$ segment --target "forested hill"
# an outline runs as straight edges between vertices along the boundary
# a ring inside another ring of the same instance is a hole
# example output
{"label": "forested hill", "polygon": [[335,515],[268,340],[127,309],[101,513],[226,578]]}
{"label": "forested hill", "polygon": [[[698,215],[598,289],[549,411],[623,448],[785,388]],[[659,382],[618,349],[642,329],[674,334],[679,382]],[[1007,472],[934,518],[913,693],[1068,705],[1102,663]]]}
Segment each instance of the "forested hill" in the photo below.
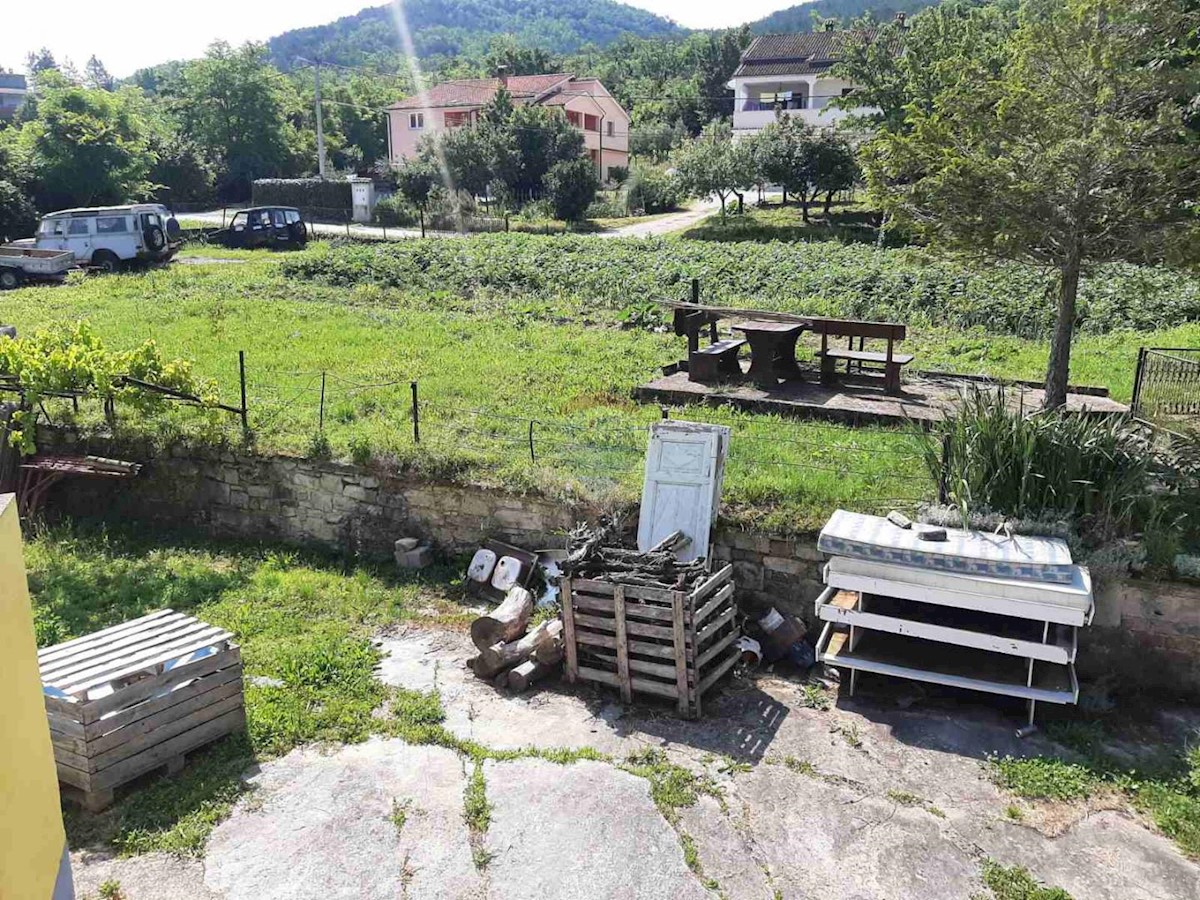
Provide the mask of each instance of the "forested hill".
{"label": "forested hill", "polygon": [[[687,31],[666,18],[611,0],[408,0],[404,5],[417,54],[424,59],[481,53],[490,38],[500,34],[512,34],[521,45],[538,47],[557,53],[571,53],[588,43],[604,46],[626,33],[646,38],[679,37]],[[392,56],[401,48],[391,6],[369,8],[326,25],[294,30],[271,39],[268,44],[272,62],[284,71],[292,67],[297,56],[352,66]]]}
{"label": "forested hill", "polygon": [[899,12],[910,14],[937,4],[939,0],[817,0],[780,10],[752,23],[750,28],[754,34],[772,34],[811,31],[813,27],[814,15],[822,19],[835,19],[847,23],[868,13],[878,21],[889,21]]}

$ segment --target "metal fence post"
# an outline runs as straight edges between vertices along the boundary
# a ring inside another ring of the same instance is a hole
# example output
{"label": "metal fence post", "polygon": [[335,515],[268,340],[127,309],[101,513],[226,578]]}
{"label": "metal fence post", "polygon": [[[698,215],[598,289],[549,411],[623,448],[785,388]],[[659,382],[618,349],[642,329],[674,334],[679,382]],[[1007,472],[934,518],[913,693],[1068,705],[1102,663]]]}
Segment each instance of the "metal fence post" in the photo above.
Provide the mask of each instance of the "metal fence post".
{"label": "metal fence post", "polygon": [[420,443],[419,418],[418,381],[411,381],[412,413],[413,437],[415,445]]}
{"label": "metal fence post", "polygon": [[1147,351],[1147,347],[1139,347],[1131,404],[1131,413],[1135,415],[1139,412],[1140,398],[1140,394]]}
{"label": "metal fence post", "polygon": [[942,435],[941,464],[938,481],[938,496],[939,504],[945,505],[950,502],[949,479],[949,468],[951,452],[951,437],[948,433]]}
{"label": "metal fence post", "polygon": [[320,406],[319,404],[319,430],[323,432],[326,386],[326,372],[322,370],[321,375]]}
{"label": "metal fence post", "polygon": [[243,432],[243,436],[249,438],[246,377],[245,364],[245,350],[239,350],[239,370],[240,384],[241,406],[240,414]]}
{"label": "metal fence post", "polygon": [[698,278],[693,278],[691,282],[691,302],[698,305],[700,301],[700,283]]}
{"label": "metal fence post", "polygon": [[534,444],[534,428],[535,422],[531,418],[528,428],[528,440],[531,463],[536,463],[535,449]]}

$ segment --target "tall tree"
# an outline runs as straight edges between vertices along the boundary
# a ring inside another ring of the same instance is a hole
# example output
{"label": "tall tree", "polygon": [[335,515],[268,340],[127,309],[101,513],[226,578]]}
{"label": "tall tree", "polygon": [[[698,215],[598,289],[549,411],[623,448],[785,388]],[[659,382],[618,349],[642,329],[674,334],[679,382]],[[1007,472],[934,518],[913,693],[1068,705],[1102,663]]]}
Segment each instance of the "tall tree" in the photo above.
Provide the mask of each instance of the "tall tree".
{"label": "tall tree", "polygon": [[43,72],[36,120],[23,124],[17,141],[27,155],[32,173],[32,189],[38,207],[43,210],[124,202],[146,196],[150,188],[148,175],[155,158],[149,147],[148,113],[141,93],[130,87],[117,92],[90,90],[68,82],[64,77]]}
{"label": "tall tree", "polygon": [[235,49],[223,41],[212,44],[203,58],[186,64],[181,73],[178,98],[174,106],[184,134],[218,162],[220,173],[219,191],[229,199],[249,197],[251,181],[261,177],[285,177],[297,171],[296,154],[297,134],[287,115],[286,85],[278,72],[266,62],[265,46],[249,43]]}
{"label": "tall tree", "polygon": [[742,193],[756,183],[755,161],[747,142],[735,143],[732,139],[732,129],[728,123],[714,122],[705,128],[699,137],[682,145],[673,155],[672,161],[684,190],[694,196],[702,198],[715,194],[720,199],[722,223],[725,221],[727,200],[732,194],[738,196],[740,204]]}
{"label": "tall tree", "polygon": [[115,87],[115,81],[102,62],[93,54],[86,63],[83,82],[86,87],[110,91]]}
{"label": "tall tree", "polygon": [[1195,26],[1196,6],[1191,0],[1025,0],[1017,29],[1007,41],[998,78],[989,59],[960,53],[945,62],[956,70],[928,104],[908,104],[906,126],[882,131],[865,155],[869,188],[886,212],[938,247],[971,255],[1022,261],[1058,270],[1056,317],[1047,370],[1045,405],[1053,409],[1065,403],[1079,282],[1093,264],[1114,259],[1172,262],[1200,258],[1200,224],[1195,205],[1200,192],[1200,142],[1185,121],[1187,103],[1197,94],[1200,69],[1196,60],[1177,68],[1155,64],[1157,50]]}

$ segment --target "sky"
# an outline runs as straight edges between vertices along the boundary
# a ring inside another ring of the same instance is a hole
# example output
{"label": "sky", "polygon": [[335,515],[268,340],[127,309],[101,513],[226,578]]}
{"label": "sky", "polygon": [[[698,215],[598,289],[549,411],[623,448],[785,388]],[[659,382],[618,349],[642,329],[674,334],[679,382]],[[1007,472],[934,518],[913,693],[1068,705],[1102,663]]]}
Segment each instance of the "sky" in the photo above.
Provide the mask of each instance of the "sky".
{"label": "sky", "polygon": [[[369,6],[382,5],[378,0],[206,0],[199,4],[182,3],[156,6],[141,0],[60,0],[51,9],[27,0],[4,0],[0,66],[24,73],[26,53],[47,46],[59,61],[69,58],[80,70],[94,53],[114,76],[126,77],[138,68],[170,60],[198,57],[213,40],[223,39],[234,45],[249,40],[263,40],[290,29],[326,23]],[[800,0],[741,0],[737,4],[724,0],[624,0],[631,5],[644,8],[691,28],[737,26],[793,4]]]}

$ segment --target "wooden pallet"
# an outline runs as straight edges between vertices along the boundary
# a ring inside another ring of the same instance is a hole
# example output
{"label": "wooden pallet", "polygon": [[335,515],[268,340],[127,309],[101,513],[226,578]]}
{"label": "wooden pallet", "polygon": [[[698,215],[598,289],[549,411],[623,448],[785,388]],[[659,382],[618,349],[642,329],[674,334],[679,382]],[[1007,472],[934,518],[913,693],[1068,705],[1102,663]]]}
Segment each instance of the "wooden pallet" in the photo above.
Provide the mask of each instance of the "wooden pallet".
{"label": "wooden pallet", "polygon": [[624,702],[630,702],[635,692],[673,699],[680,714],[693,718],[702,714],[702,697],[731,669],[741,653],[734,645],[740,635],[733,595],[732,566],[727,565],[690,593],[583,579],[563,579],[562,589],[567,678],[570,682],[591,681],[617,687]]}
{"label": "wooden pallet", "polygon": [[[184,754],[245,726],[241,656],[231,633],[170,610],[165,610],[42,650],[38,654],[46,706],[59,781],[72,790],[64,792],[94,812],[111,804],[115,788],[163,765],[171,772],[182,768]],[[177,661],[210,647],[216,652],[182,664]]]}

